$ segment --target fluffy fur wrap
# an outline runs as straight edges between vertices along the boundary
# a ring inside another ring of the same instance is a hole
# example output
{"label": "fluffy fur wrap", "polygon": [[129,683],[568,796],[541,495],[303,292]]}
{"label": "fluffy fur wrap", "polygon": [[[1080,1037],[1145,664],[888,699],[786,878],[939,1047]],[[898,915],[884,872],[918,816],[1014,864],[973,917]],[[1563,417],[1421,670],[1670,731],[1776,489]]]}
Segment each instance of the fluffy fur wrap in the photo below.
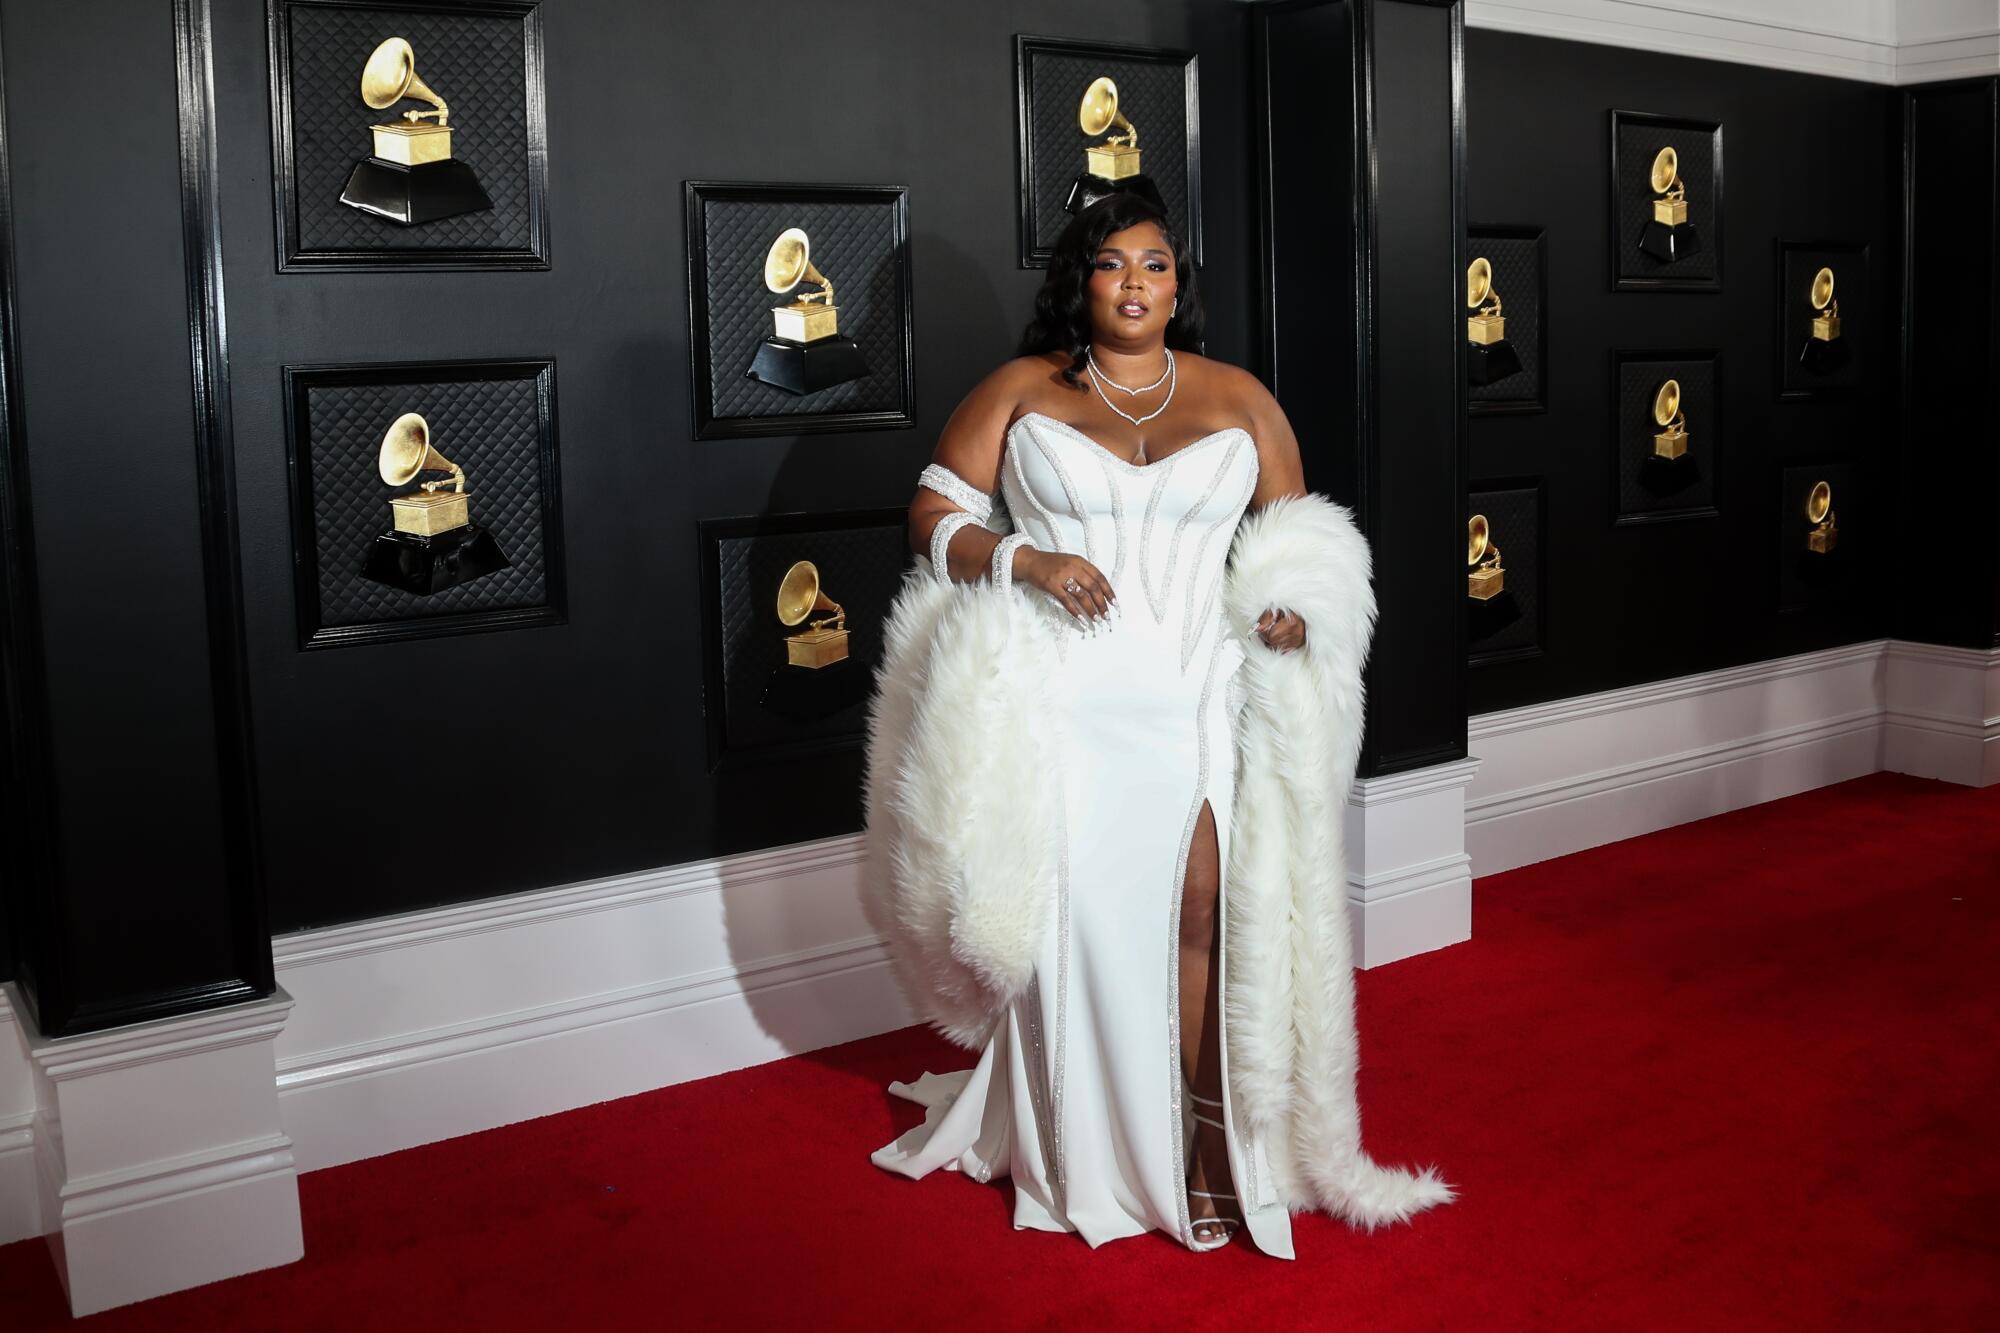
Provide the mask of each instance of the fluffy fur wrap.
{"label": "fluffy fur wrap", "polygon": [[[1276,1181],[1291,1212],[1321,1209],[1369,1231],[1455,1197],[1433,1166],[1419,1173],[1378,1165],[1361,1149],[1352,953],[1343,841],[1345,810],[1363,733],[1363,668],[1376,617],[1369,548],[1348,510],[1319,495],[1282,498],[1243,518],[1233,538],[1222,596],[1226,624],[1250,625],[1267,609],[1296,612],[1306,624],[1306,646],[1286,655],[1252,641],[1234,687],[1237,795],[1232,813],[1225,929],[1230,966],[1222,1001],[1235,1112],[1266,1141]],[[1053,752],[1055,720],[1037,697],[1038,683],[1053,676],[1067,612],[1031,586],[939,582],[921,557],[900,591],[885,626],[884,656],[867,718],[865,912],[887,941],[897,982],[914,1009],[955,1044],[977,1051],[1031,980],[1056,889],[1056,847],[1028,831],[1056,827],[1055,785],[1039,780],[1035,757]]]}

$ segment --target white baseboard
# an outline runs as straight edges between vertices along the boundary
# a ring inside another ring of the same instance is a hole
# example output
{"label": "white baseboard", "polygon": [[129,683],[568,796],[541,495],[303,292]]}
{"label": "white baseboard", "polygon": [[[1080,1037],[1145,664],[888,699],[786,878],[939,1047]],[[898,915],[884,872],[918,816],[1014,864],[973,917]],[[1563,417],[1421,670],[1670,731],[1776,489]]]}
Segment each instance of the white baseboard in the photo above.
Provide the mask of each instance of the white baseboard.
{"label": "white baseboard", "polygon": [[1466,0],[1466,26],[1894,85],[1904,85],[2000,73],[2000,6],[1980,0],[1780,0]]}
{"label": "white baseboard", "polygon": [[2000,648],[1989,652],[1892,641],[1886,654],[1884,769],[1979,787],[2000,783]]}
{"label": "white baseboard", "polygon": [[1399,774],[1358,779],[1348,801],[1346,843],[1355,966],[1367,969],[1462,942],[1471,938],[1472,864],[1466,850],[1465,793],[1481,763],[1472,757]]}
{"label": "white baseboard", "polygon": [[883,948],[859,910],[862,838],[846,836],[281,937],[273,941],[279,979],[298,1000],[298,1013],[281,1038],[277,1063],[283,1112],[302,1171],[314,1169],[738,1069],[915,1023],[895,987]]}
{"label": "white baseboard", "polygon": [[16,1017],[9,989],[0,988],[0,1246],[42,1234],[34,1151],[33,1121],[35,1117],[36,1095],[33,1070],[21,1024]]}
{"label": "white baseboard", "polygon": [[[15,1011],[35,1083],[35,1108],[30,1127],[38,1228],[44,1232],[75,1317],[296,1260],[304,1253],[292,1144],[280,1126],[272,1044],[293,1004],[282,989],[271,998],[69,1037],[47,1038],[35,1031],[30,1015]],[[18,1005],[18,992],[9,982],[10,1004]]]}

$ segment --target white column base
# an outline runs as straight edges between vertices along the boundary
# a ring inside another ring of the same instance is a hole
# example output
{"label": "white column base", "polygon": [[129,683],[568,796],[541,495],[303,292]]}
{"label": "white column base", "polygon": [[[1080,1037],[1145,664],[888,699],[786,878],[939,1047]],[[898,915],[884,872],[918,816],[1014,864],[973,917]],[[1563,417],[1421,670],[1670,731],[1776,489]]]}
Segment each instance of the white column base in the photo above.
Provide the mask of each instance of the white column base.
{"label": "white column base", "polygon": [[40,1229],[45,1232],[74,1315],[78,1316],[300,1259],[303,1247],[292,1146],[279,1121],[274,1044],[293,1002],[282,989],[268,999],[55,1040],[38,1033],[12,982],[6,985],[33,1068],[36,1103],[32,1127]]}
{"label": "white column base", "polygon": [[1471,939],[1472,876],[1464,841],[1464,793],[1481,761],[1469,758],[1393,775],[1357,780],[1349,799],[1345,834],[1355,966],[1367,969]]}
{"label": "white column base", "polygon": [[2000,783],[2000,649],[1983,651],[1891,640],[1887,652],[1882,767],[1888,770],[1980,788]]}

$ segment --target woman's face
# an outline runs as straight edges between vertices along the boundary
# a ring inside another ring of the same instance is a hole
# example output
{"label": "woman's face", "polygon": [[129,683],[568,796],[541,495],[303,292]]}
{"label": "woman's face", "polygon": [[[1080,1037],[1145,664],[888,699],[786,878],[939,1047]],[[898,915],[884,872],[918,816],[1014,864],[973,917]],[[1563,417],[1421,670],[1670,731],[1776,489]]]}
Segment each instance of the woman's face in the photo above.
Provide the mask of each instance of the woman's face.
{"label": "woman's face", "polygon": [[1148,220],[1107,236],[1096,254],[1086,291],[1093,331],[1097,339],[1123,348],[1162,343],[1172,314],[1178,282],[1174,257],[1159,227]]}

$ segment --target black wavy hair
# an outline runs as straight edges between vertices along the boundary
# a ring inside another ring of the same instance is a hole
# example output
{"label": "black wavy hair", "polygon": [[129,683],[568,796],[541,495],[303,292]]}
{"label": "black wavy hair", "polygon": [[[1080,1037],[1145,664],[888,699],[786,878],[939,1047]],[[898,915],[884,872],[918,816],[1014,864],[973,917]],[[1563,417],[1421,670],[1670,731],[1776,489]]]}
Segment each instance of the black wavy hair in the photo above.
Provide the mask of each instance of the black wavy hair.
{"label": "black wavy hair", "polygon": [[1023,334],[1018,353],[1029,356],[1057,350],[1069,354],[1071,361],[1061,374],[1072,387],[1080,388],[1092,332],[1086,290],[1099,250],[1108,236],[1147,221],[1157,225],[1174,257],[1178,281],[1177,308],[1164,333],[1167,347],[1198,352],[1203,339],[1204,315],[1194,264],[1181,237],[1170,226],[1161,207],[1141,194],[1119,190],[1095,202],[1075,216],[1057,239],[1047,273],[1036,297],[1034,315]]}

